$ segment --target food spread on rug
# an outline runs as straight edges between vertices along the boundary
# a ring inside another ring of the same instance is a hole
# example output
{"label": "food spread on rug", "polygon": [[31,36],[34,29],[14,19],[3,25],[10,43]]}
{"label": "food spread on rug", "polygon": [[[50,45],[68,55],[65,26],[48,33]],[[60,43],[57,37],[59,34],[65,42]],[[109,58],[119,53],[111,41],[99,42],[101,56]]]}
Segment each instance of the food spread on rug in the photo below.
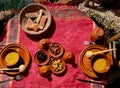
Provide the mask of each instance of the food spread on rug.
{"label": "food spread on rug", "polygon": [[[17,51],[21,57],[23,61],[22,64],[26,65],[22,67],[21,68],[21,64],[18,64],[17,69],[20,67],[23,71],[18,72],[20,75],[24,76],[24,79],[17,81],[14,80],[3,83],[1,82],[0,86],[5,88],[9,87],[13,88],[15,87],[26,88],[30,87],[37,88],[37,87],[42,88],[55,88],[59,87],[76,88],[76,87],[81,88],[101,88],[105,86],[109,87],[113,85],[113,83],[119,76],[114,77],[114,72],[118,74],[119,70],[117,70],[119,66],[119,58],[117,58],[116,54],[116,47],[118,51],[120,47],[117,47],[117,43],[119,46],[119,41],[115,42],[116,41],[110,41],[112,42],[107,41],[106,32],[108,28],[107,26],[106,29],[105,29],[98,24],[94,22],[91,18],[85,15],[87,15],[91,16],[91,13],[93,13],[86,10],[83,11],[82,6],[81,5],[80,11],[75,7],[69,5],[47,4],[49,3],[45,4],[50,11],[53,19],[49,29],[45,32],[38,36],[31,35],[27,34],[24,32],[19,24],[19,16],[16,16],[8,21],[6,27],[1,33],[2,34],[4,33],[1,38],[1,56],[0,57],[2,57],[2,52],[6,52],[6,50],[4,46],[2,49],[2,46],[7,45],[8,47],[9,48]],[[96,53],[102,51],[103,51],[107,49],[115,49],[111,52],[100,53],[100,55],[107,56],[108,60],[110,63],[110,70],[107,70],[107,72],[100,74],[102,73],[97,73],[100,69],[98,68],[98,63],[101,63],[102,67],[99,64],[99,67],[103,68],[108,63],[105,63],[106,59],[102,58],[98,59],[99,60],[95,62],[93,68],[92,65],[92,61],[93,61],[92,57],[88,58],[85,53],[90,50],[91,51]],[[89,80],[94,80],[104,82],[102,83],[106,85],[99,85],[96,83],[92,83],[90,84],[82,82],[76,80],[74,79],[79,78]],[[10,78],[12,73],[13,72],[5,71],[5,73],[5,75],[3,70],[3,72],[0,76],[1,81],[3,81]],[[95,32],[95,29],[99,29],[99,28],[103,29],[106,33],[102,32],[102,37],[100,31]],[[5,68],[4,64],[4,59],[1,59],[0,60],[1,61],[3,61],[0,65],[1,68]],[[88,46],[84,45],[84,41],[93,42],[86,45]],[[22,47],[21,49],[19,46],[20,43],[20,46],[25,47],[25,52]],[[27,53],[27,59],[23,59],[26,57],[25,53]],[[7,61],[5,62],[9,61],[9,57],[8,59],[5,59]],[[116,30],[116,34],[118,32],[117,28]],[[110,38],[113,35],[109,35]],[[113,78],[111,82],[110,78]],[[85,14],[82,12],[86,11]],[[119,38],[117,36],[116,40]],[[61,76],[61,73],[65,73],[63,74]],[[7,67],[10,68],[14,68],[12,67]],[[94,71],[94,69],[97,70],[97,71]],[[28,53],[30,53],[30,57],[29,55]],[[51,72],[53,73],[55,74],[51,74]],[[15,46],[14,48],[14,45],[15,42]],[[16,49],[15,47],[19,48]],[[50,59],[47,58],[50,57]],[[27,16],[29,15],[28,13]],[[92,36],[92,41],[91,39]],[[88,45],[91,44],[93,45]],[[6,74],[8,73],[9,75]]]}

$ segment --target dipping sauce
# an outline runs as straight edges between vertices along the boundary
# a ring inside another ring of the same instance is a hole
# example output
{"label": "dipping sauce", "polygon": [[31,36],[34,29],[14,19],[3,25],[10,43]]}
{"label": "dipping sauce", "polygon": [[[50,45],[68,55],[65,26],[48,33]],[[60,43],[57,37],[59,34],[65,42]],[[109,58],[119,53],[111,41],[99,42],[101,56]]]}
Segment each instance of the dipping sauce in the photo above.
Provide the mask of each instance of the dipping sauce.
{"label": "dipping sauce", "polygon": [[10,66],[15,65],[17,63],[19,59],[19,54],[17,52],[11,51],[13,52],[9,52],[5,57],[5,61],[9,67]]}
{"label": "dipping sauce", "polygon": [[95,61],[93,65],[93,69],[97,72],[104,70],[106,66],[106,60],[104,58],[100,58],[96,60]]}

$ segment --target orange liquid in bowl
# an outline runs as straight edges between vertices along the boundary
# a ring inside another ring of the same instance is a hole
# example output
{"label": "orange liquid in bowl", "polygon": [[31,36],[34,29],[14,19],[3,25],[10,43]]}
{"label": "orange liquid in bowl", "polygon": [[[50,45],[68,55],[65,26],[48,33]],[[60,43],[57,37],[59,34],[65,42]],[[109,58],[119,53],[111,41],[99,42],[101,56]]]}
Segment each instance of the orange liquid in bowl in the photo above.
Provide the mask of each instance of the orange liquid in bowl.
{"label": "orange liquid in bowl", "polygon": [[19,54],[16,52],[9,52],[5,57],[5,61],[9,67],[10,66],[14,65],[18,62],[19,58]]}

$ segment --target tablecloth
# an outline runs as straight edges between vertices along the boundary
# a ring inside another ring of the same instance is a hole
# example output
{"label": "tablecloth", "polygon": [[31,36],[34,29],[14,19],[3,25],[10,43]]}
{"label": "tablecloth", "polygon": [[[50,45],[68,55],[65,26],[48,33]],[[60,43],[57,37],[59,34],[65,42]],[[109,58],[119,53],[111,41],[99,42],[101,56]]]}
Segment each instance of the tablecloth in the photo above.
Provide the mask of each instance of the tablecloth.
{"label": "tablecloth", "polygon": [[[17,16],[9,20],[3,33],[1,33],[1,44],[19,43],[20,44],[24,45],[29,50],[31,57],[31,63],[30,68],[27,75],[25,76],[23,80],[19,81],[15,81],[15,80],[3,83],[0,84],[0,88],[102,88],[102,86],[100,85],[90,83],[78,82],[79,81],[75,80],[76,76],[78,78],[86,79],[90,80],[90,78],[85,75],[81,70],[78,61],[79,63],[79,56],[81,51],[86,47],[88,47],[83,44],[84,41],[90,41],[90,34],[95,25],[95,24],[90,18],[86,16],[75,7],[67,5],[60,5],[46,4],[46,5],[50,11],[52,16],[52,22],[50,28],[44,33],[38,36],[31,36],[25,33],[21,28],[19,24],[19,20],[18,17],[20,16]],[[67,71],[64,76],[59,76],[52,74],[50,78],[50,79],[42,77],[40,75],[38,71],[38,67],[35,61],[34,62],[34,57],[35,53],[39,50],[38,45],[38,41],[43,38],[48,38],[53,42],[60,42],[66,50],[70,50],[74,53],[75,59],[74,63],[72,64],[67,64]],[[2,80],[10,78],[10,77],[4,74],[0,74],[0,80]]]}

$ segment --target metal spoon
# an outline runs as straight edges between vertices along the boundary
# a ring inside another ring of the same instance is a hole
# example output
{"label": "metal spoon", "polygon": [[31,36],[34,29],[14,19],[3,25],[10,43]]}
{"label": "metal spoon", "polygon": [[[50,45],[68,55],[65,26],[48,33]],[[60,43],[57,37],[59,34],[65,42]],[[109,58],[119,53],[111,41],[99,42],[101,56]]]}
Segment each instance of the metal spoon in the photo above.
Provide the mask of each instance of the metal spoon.
{"label": "metal spoon", "polygon": [[75,79],[82,82],[91,83],[95,83],[96,84],[105,85],[106,87],[107,83],[105,82],[100,82],[96,81],[86,80],[78,78]]}
{"label": "metal spoon", "polygon": [[23,79],[23,75],[17,75],[13,78],[11,78],[6,80],[0,81],[0,83],[4,83],[5,82],[14,80],[19,81]]}

